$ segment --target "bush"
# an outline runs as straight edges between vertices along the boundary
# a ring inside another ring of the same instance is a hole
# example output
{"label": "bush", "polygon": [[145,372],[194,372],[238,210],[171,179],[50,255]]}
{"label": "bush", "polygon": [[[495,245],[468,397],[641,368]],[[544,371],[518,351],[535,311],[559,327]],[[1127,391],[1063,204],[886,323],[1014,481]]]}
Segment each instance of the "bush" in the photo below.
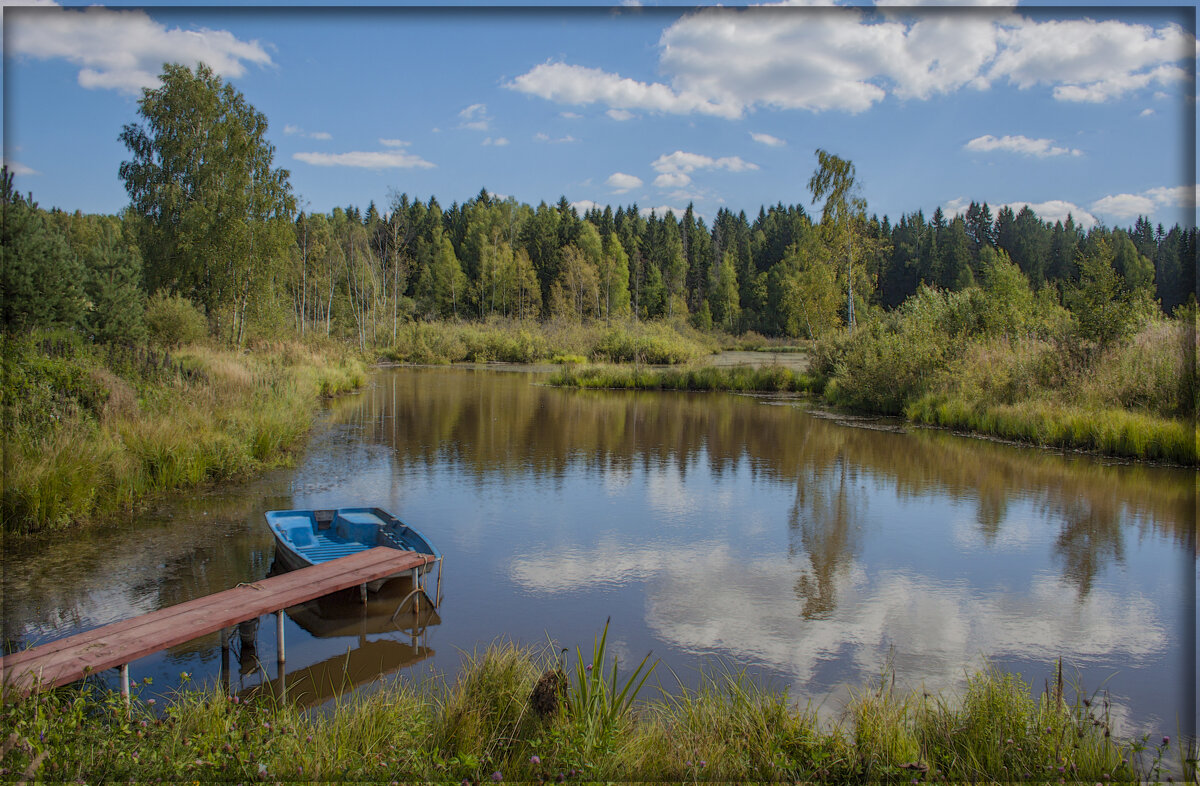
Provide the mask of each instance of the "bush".
{"label": "bush", "polygon": [[168,295],[159,290],[147,303],[145,314],[145,323],[151,340],[164,347],[174,347],[202,340],[207,334],[207,324],[204,314],[195,304],[179,295]]}

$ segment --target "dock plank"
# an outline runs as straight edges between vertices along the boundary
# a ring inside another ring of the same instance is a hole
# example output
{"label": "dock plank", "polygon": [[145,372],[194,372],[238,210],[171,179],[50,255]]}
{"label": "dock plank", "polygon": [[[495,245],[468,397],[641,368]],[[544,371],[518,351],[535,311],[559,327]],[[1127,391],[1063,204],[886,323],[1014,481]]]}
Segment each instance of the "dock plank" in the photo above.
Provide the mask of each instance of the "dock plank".
{"label": "dock plank", "polygon": [[435,560],[432,556],[384,547],[378,547],[346,557],[261,580],[91,630],[0,658],[0,680],[21,695],[73,682],[86,676],[218,631],[223,628],[335,592],[416,568]]}

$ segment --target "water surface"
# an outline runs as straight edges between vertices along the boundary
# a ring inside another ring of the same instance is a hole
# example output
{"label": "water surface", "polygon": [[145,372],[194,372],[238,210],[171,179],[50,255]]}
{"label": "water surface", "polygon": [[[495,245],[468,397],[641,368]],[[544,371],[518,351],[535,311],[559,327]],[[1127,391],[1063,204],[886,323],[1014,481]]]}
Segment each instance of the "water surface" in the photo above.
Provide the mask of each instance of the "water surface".
{"label": "water surface", "polygon": [[[267,509],[378,505],[422,529],[445,555],[444,602],[433,625],[388,627],[386,609],[345,603],[328,613],[345,623],[312,632],[297,613],[287,621],[288,670],[308,670],[310,683],[330,680],[349,656],[355,684],[455,672],[463,653],[503,636],[524,643],[587,647],[609,617],[616,651],[630,665],[652,650],[668,690],[674,673],[694,685],[699,668],[719,663],[748,673],[835,717],[851,689],[894,669],[898,685],[948,692],[962,690],[967,672],[986,663],[1019,671],[1040,689],[1058,660],[1086,691],[1108,690],[1122,732],[1192,733],[1195,708],[1195,475],[1189,470],[1123,463],[971,439],[885,420],[829,416],[790,399],[729,395],[564,390],[545,386],[543,374],[474,368],[399,368],[380,371],[365,392],[335,401],[295,466],[255,480],[173,500],[127,524],[46,539],[5,556],[4,628],[10,646],[47,640],[261,578],[269,571],[274,546],[261,517]],[[178,685],[181,670],[212,680],[220,669],[216,635],[134,663],[133,677],[151,676],[156,690]],[[267,620],[256,635],[261,664],[234,665],[233,688],[251,690],[274,674],[274,620]]]}

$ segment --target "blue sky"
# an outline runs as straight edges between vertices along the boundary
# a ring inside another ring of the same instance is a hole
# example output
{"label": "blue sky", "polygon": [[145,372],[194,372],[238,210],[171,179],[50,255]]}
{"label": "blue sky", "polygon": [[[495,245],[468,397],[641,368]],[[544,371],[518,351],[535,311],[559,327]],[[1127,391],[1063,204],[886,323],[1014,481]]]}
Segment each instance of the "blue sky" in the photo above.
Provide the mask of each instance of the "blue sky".
{"label": "blue sky", "polygon": [[42,206],[117,213],[127,201],[117,168],[128,153],[117,139],[124,124],[137,121],[137,99],[167,59],[210,63],[268,117],[277,165],[288,168],[301,205],[324,212],[338,205],[386,205],[392,192],[437,197],[444,206],[487,190],[534,204],[544,200],[681,209],[691,202],[710,220],[721,206],[754,214],[764,203],[810,203],[806,188],[819,146],[854,162],[870,211],[896,218],[904,211],[962,208],[969,200],[1032,205],[1042,216],[1125,226],[1141,213],[1167,224],[1193,220],[1195,199],[1195,8],[845,8],[356,9],[272,8],[4,8],[5,160]]}

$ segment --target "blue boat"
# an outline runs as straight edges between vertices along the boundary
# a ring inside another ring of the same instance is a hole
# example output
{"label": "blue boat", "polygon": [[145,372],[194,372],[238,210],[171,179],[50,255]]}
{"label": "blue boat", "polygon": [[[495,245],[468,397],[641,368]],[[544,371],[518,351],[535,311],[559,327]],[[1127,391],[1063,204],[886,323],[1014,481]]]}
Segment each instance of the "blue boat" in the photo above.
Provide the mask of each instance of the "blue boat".
{"label": "blue boat", "polygon": [[[388,547],[431,555],[440,563],[441,555],[423,535],[397,518],[379,508],[360,507],[329,510],[299,510],[267,511],[266,520],[276,540],[276,559],[282,568],[289,570],[315,565],[377,547]],[[368,589],[374,592],[393,576],[369,583]],[[428,563],[418,570],[422,574],[429,572],[433,563]]]}

